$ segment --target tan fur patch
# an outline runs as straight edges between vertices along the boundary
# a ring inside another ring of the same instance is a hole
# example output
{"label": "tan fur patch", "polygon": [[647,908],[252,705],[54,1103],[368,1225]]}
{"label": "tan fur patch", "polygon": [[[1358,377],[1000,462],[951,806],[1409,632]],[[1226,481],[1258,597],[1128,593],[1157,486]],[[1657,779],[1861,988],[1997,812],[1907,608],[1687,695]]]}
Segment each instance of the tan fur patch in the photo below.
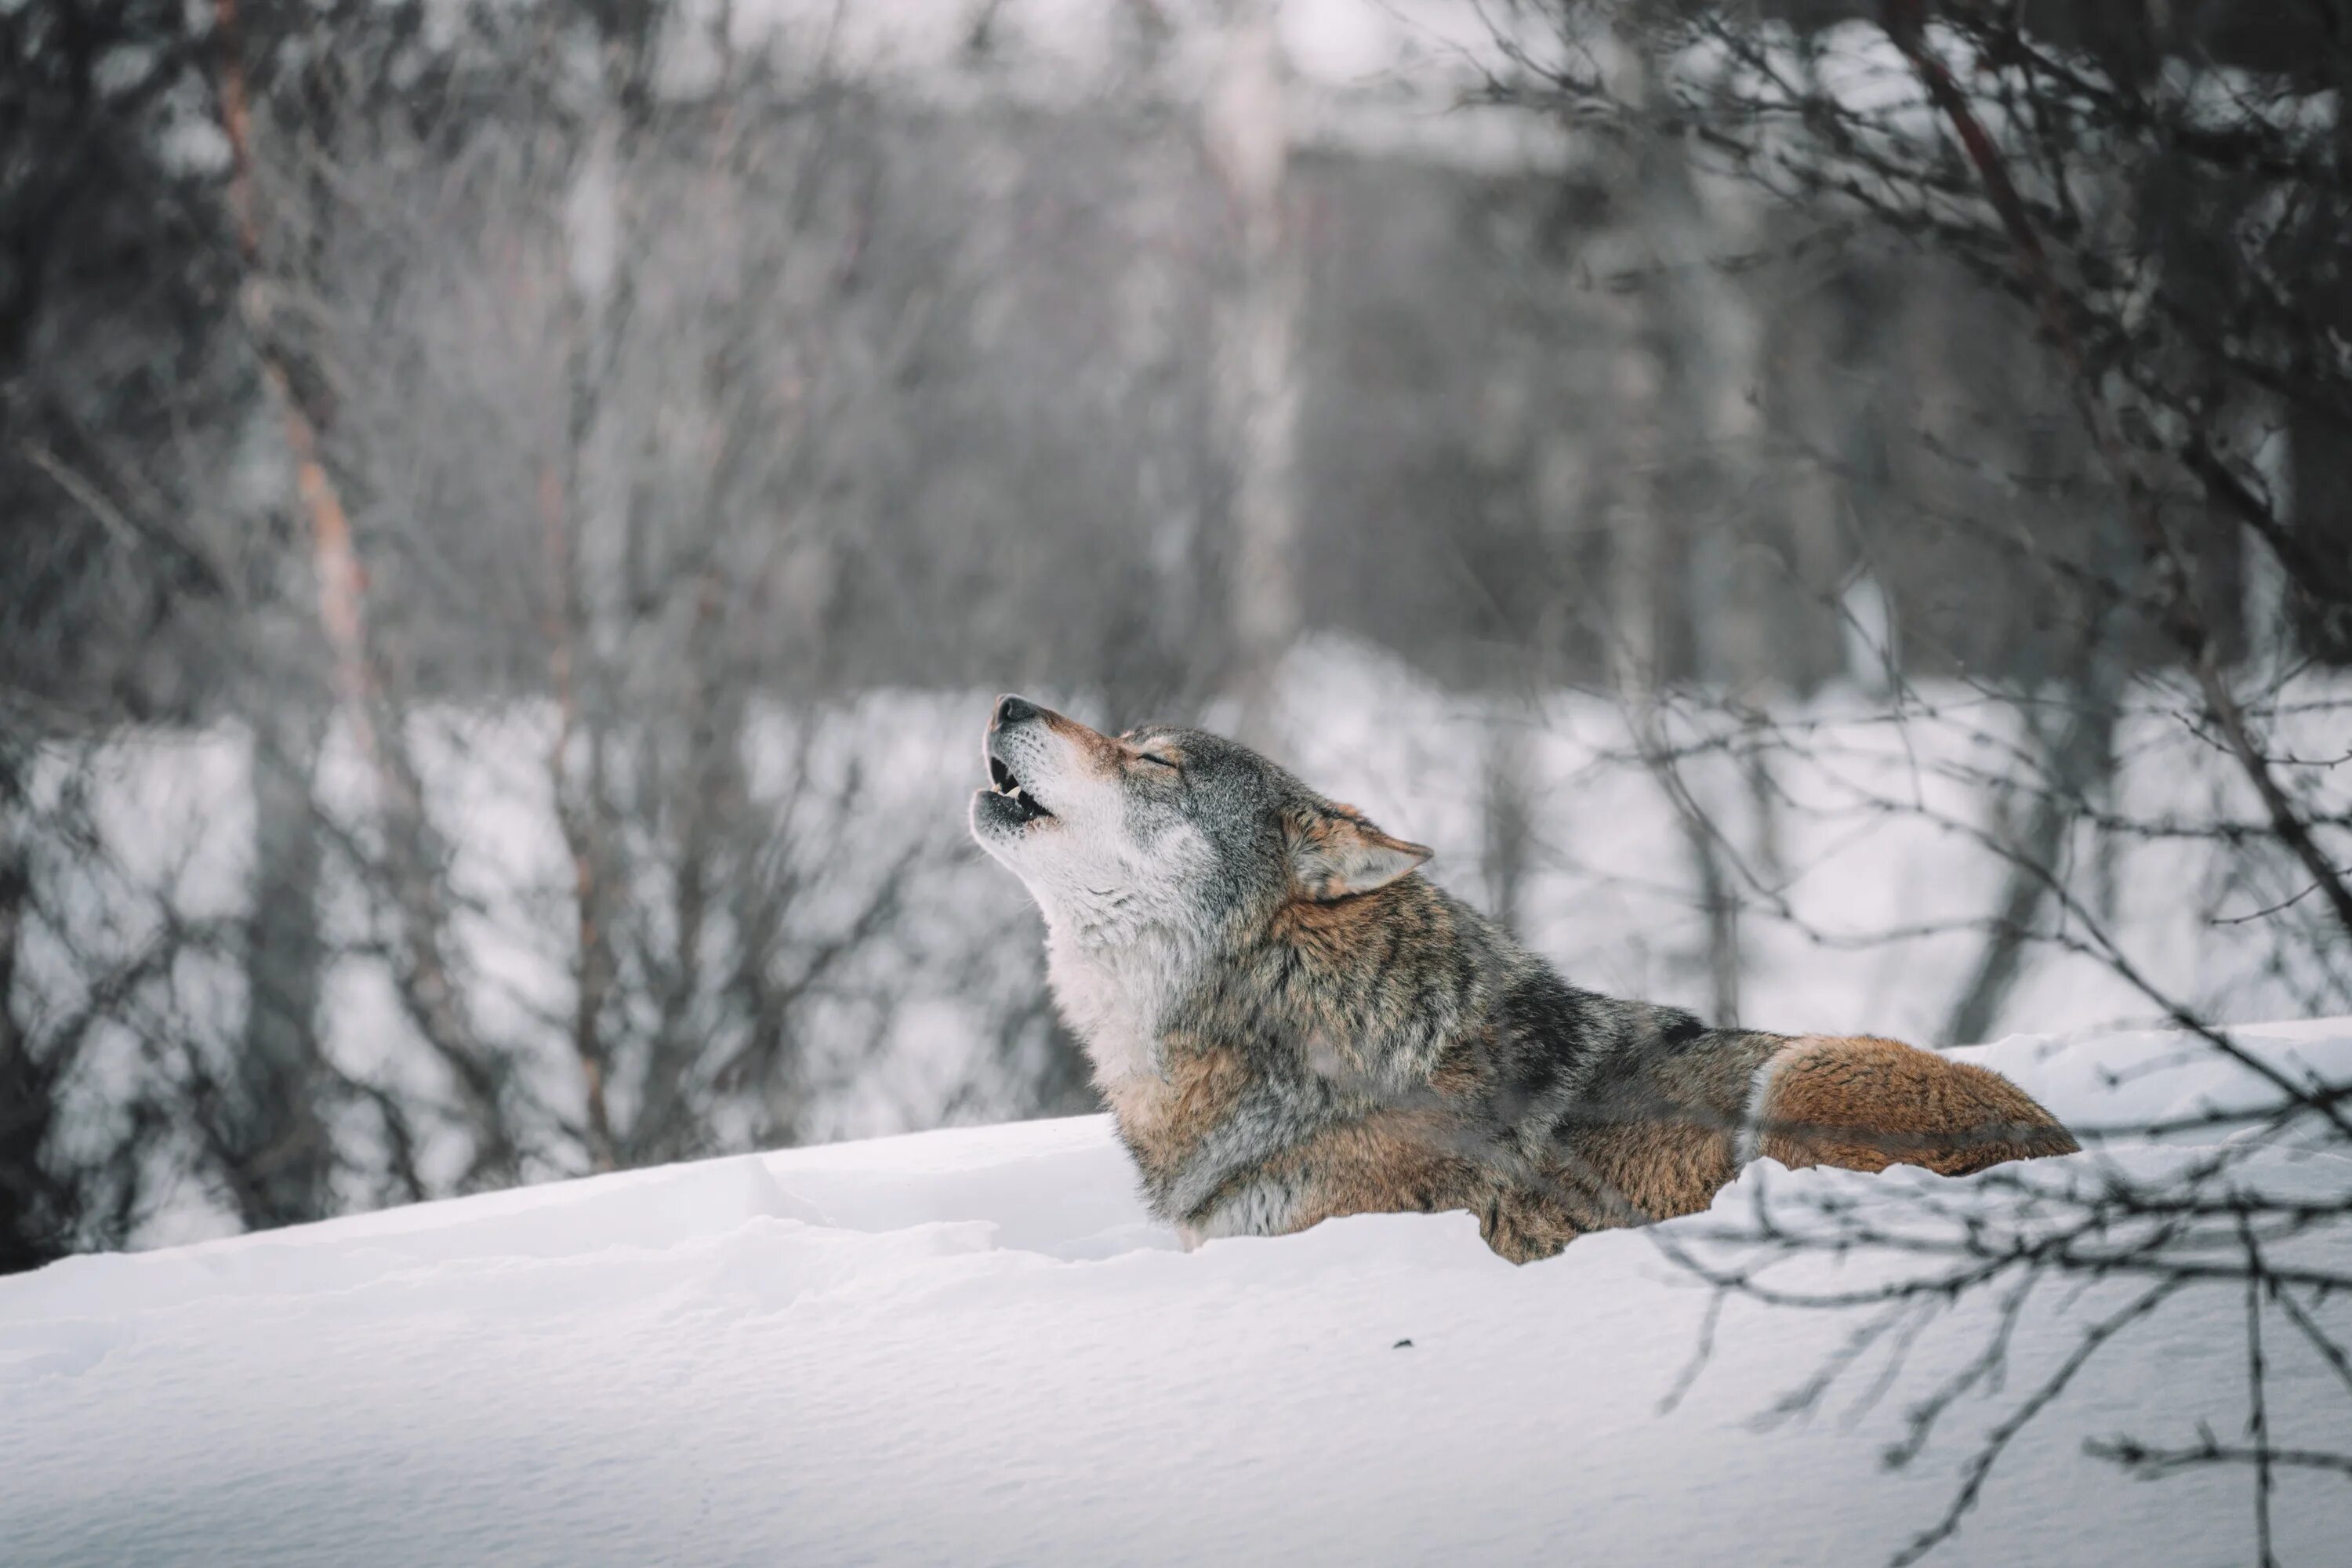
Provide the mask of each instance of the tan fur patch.
{"label": "tan fur patch", "polygon": [[1472,1206],[1489,1184],[1468,1159],[1449,1151],[1447,1140],[1433,1117],[1407,1112],[1383,1112],[1321,1132],[1267,1164],[1268,1173],[1293,1184],[1299,1196],[1293,1225],[1299,1229],[1325,1219],[1362,1213],[1441,1211]]}
{"label": "tan fur patch", "polygon": [[1321,901],[1309,897],[1292,898],[1275,913],[1269,933],[1273,942],[1297,948],[1304,957],[1331,971],[1362,966],[1368,954],[1382,952],[1382,937],[1405,912],[1400,907],[1405,900],[1376,892],[1358,899]]}
{"label": "tan fur patch", "polygon": [[1612,1218],[1613,1224],[1640,1223],[1696,1212],[1708,1206],[1715,1193],[1736,1175],[1732,1133],[1724,1127],[1662,1120],[1604,1130],[1578,1139],[1577,1149],[1597,1177],[1635,1211],[1633,1215]]}
{"label": "tan fur patch", "polygon": [[1654,1065],[1633,1092],[1600,1108],[1598,1121],[1571,1134],[1575,1163],[1561,1179],[1589,1190],[1590,1213],[1580,1217],[1587,1229],[1646,1222],[1701,1211],[1738,1172],[1737,1140],[1749,1085],[1757,1069],[1785,1042],[1780,1037],[1749,1033],[1717,1036],[1705,1049],[1685,1051]]}
{"label": "tan fur patch", "polygon": [[1546,1161],[1534,1182],[1520,1180],[1500,1184],[1481,1216],[1482,1235],[1498,1254],[1519,1262],[1552,1256],[1575,1237],[1589,1231],[1636,1226],[1703,1210],[1737,1172],[1730,1132],[1723,1127],[1668,1111],[1651,1119],[1589,1129],[1575,1136],[1573,1150]]}
{"label": "tan fur patch", "polygon": [[1249,1083],[1249,1073],[1241,1058],[1229,1050],[1171,1050],[1165,1079],[1145,1076],[1124,1079],[1109,1088],[1108,1097],[1124,1139],[1148,1180],[1173,1180],[1188,1157],[1229,1113]]}
{"label": "tan fur patch", "polygon": [[1578,1224],[1570,1207],[1550,1193],[1538,1193],[1523,1188],[1496,1187],[1477,1209],[1481,1237],[1495,1253],[1508,1261],[1518,1265],[1554,1257],[1588,1227]]}
{"label": "tan fur patch", "polygon": [[1076,747],[1089,767],[1099,774],[1114,773],[1126,761],[1129,751],[1121,742],[1082,723],[1053,710],[1040,709],[1039,717],[1049,731]]}
{"label": "tan fur patch", "polygon": [[1792,1167],[1828,1165],[1874,1172],[1895,1163],[1914,1163],[1948,1175],[1968,1173],[2011,1160],[2077,1152],[2080,1146],[2057,1120],[2021,1089],[1996,1073],[1895,1041],[1873,1037],[1806,1037],[1791,1042],[1777,1058],[1759,1113],[1759,1153]]}

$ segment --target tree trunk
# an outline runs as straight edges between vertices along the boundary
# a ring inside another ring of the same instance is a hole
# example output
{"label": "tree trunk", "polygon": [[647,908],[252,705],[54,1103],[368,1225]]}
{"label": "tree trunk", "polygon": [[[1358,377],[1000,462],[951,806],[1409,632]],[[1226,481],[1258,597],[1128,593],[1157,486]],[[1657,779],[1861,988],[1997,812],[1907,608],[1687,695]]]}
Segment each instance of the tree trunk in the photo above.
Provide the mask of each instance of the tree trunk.
{"label": "tree trunk", "polygon": [[2095,646],[2084,672],[2066,683],[2056,731],[2038,733],[2043,776],[2025,827],[2008,849],[2010,864],[1998,908],[1990,920],[1979,960],[1946,1024],[1942,1038],[1957,1045],[1987,1040],[2022,968],[2025,951],[2053,882],[2065,877],[2067,845],[2077,825],[2114,776],[2119,679],[2105,649]]}
{"label": "tree trunk", "polygon": [[1240,0],[1229,31],[1221,79],[1210,93],[1204,132],[1210,155],[1229,200],[1237,245],[1236,279],[1219,317],[1215,393],[1229,475],[1228,603],[1236,669],[1233,687],[1241,707],[1235,729],[1246,742],[1263,747],[1276,740],[1273,684],[1280,660],[1302,628],[1297,584],[1296,440],[1298,400],[1297,337],[1304,283],[1297,237],[1289,215],[1288,139],[1280,44],[1271,0]]}
{"label": "tree trunk", "polygon": [[[1636,749],[1666,798],[1682,830],[1706,930],[1705,961],[1714,1025],[1737,1026],[1741,962],[1738,936],[1738,902],[1716,827],[1685,781],[1662,721],[1660,697],[1690,625],[1689,585],[1679,567],[1689,552],[1682,526],[1688,499],[1675,494],[1669,466],[1701,473],[1710,439],[1708,401],[1698,384],[1722,367],[1702,363],[1707,349],[1685,316],[1697,308],[1678,294],[1672,279],[1705,267],[1704,240],[1681,150],[1654,136],[1642,138],[1612,174],[1625,195],[1629,217],[1617,234],[1616,269],[1637,275],[1615,294],[1618,336],[1612,398],[1618,421],[1618,476],[1608,513],[1612,549],[1611,614],[1614,679]],[[1624,35],[1624,97],[1637,103],[1648,96],[1653,68],[1638,34]]]}
{"label": "tree trunk", "polygon": [[1488,915],[1514,934],[1525,935],[1525,895],[1535,836],[1531,776],[1531,725],[1528,717],[1507,710],[1488,716],[1484,757],[1481,868]]}
{"label": "tree trunk", "polygon": [[230,157],[227,195],[236,226],[242,277],[237,299],[268,395],[280,417],[299,499],[310,526],[319,620],[327,640],[334,688],[361,753],[374,777],[383,842],[383,871],[394,917],[394,983],[412,1019],[451,1073],[476,1145],[468,1178],[499,1185],[517,1180],[520,1163],[505,1113],[506,1065],[477,1038],[458,981],[446,926],[441,846],[429,820],[399,715],[384,702],[369,647],[363,574],[344,497],[326,465],[321,441],[322,416],[303,395],[281,330],[268,303],[271,291],[256,185],[251,116],[236,0],[215,0],[219,105]]}
{"label": "tree trunk", "polygon": [[56,1110],[54,1076],[34,1055],[32,1040],[17,1022],[14,988],[20,938],[32,897],[30,865],[20,821],[29,750],[0,728],[0,1275],[38,1268],[66,1251],[45,1151]]}
{"label": "tree trunk", "polygon": [[219,1142],[220,1156],[232,1165],[228,1185],[247,1227],[257,1228],[317,1220],[330,1213],[332,1152],[323,1120],[324,1071],[317,1029],[321,957],[317,901],[321,848],[311,785],[324,716],[294,696],[276,702],[265,694],[264,716],[255,721],[251,773],[255,816],[250,915],[246,943],[247,1017],[241,1051],[231,1068]]}

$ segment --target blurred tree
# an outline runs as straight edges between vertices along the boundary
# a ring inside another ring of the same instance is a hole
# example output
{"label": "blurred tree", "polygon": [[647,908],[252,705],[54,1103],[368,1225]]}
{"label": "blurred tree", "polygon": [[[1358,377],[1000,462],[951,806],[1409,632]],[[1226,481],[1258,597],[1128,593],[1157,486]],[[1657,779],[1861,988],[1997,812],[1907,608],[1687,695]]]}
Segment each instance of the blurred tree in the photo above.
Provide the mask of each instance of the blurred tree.
{"label": "blurred tree", "polygon": [[154,643],[161,629],[232,591],[205,537],[205,492],[217,480],[234,414],[236,374],[223,356],[218,309],[228,282],[215,243],[208,145],[187,99],[201,66],[202,22],[170,0],[92,0],[89,5],[14,6],[0,14],[0,1258],[23,1268],[67,1247],[121,1237],[138,1184],[132,1167],[143,1111],[111,1130],[123,1136],[68,1138],[58,1103],[91,1035],[89,1014],[44,1010],[24,958],[39,910],[34,858],[57,825],[36,801],[34,773],[44,744],[129,717],[187,710],[207,679],[204,664],[176,665]]}

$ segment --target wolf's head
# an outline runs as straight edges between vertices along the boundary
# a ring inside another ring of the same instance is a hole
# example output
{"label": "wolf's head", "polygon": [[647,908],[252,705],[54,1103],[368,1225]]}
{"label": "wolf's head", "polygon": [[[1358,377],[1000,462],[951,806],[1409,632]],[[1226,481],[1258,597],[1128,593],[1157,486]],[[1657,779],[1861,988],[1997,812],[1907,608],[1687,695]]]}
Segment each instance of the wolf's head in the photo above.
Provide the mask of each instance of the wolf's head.
{"label": "wolf's head", "polygon": [[973,797],[970,824],[981,847],[1020,876],[1054,925],[1083,940],[1113,941],[1155,929],[1206,935],[1249,927],[1293,900],[1330,901],[1369,892],[1403,877],[1428,858],[1431,851],[1384,834],[1351,808],[1328,801],[1247,747],[1200,731],[1155,725],[1111,737],[1013,695],[995,704],[983,741],[990,785]]}

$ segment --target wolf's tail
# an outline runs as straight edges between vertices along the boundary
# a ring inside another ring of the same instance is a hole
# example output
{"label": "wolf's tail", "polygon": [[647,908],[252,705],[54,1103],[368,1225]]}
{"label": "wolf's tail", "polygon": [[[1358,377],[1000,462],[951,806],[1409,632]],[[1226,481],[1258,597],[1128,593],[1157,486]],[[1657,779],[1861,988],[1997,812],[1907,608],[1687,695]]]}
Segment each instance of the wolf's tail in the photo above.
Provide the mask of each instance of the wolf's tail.
{"label": "wolf's tail", "polygon": [[1964,1174],[2009,1161],[2080,1152],[2078,1141],[2044,1108],[1999,1073],[1882,1037],[1801,1037],[1778,1049],[1757,1072],[1740,1141],[1740,1163],[1760,1154],[1792,1167],[1827,1165],[1874,1172],[1895,1163],[1914,1163],[1947,1174]]}

